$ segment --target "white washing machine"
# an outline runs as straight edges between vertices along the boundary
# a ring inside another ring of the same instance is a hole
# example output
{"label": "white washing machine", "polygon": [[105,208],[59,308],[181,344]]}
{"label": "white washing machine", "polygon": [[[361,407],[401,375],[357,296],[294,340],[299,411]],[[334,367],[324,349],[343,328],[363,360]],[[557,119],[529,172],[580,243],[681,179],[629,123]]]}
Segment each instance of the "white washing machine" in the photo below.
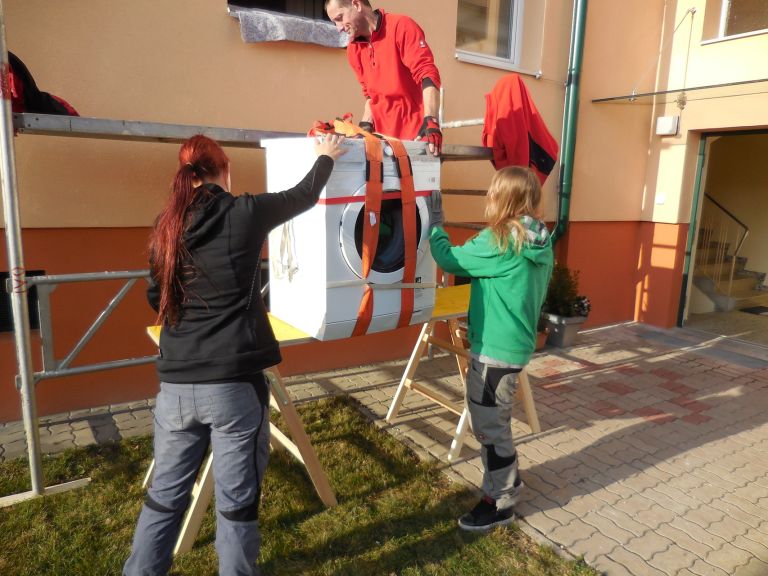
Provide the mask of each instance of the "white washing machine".
{"label": "white washing machine", "polygon": [[[386,331],[397,327],[401,306],[401,290],[391,285],[402,282],[404,247],[400,185],[391,148],[384,141],[384,180],[378,246],[368,279],[362,279],[362,234],[365,211],[366,169],[365,145],[363,139],[348,139],[343,143],[348,152],[336,161],[332,174],[315,207],[272,231],[269,236],[270,288],[270,310],[273,315],[320,340],[331,340],[351,337],[367,281],[374,285],[373,315],[367,333]],[[427,153],[425,142],[403,141],[412,164],[416,199],[417,260],[415,282],[424,286],[414,290],[414,309],[410,324],[424,323],[431,317],[435,294],[435,264],[429,251],[430,199],[431,191],[440,189],[440,160]],[[314,138],[264,139],[267,162],[267,190],[276,192],[292,188],[315,163]]]}

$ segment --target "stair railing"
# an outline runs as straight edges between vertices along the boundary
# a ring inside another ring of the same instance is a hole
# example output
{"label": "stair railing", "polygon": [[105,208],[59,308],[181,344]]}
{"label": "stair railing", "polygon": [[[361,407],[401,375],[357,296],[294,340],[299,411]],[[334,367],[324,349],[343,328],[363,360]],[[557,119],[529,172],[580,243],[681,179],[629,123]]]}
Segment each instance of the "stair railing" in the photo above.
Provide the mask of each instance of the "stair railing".
{"label": "stair railing", "polygon": [[[717,290],[731,297],[731,295],[738,256],[749,233],[749,227],[710,195],[705,193],[700,227],[698,247],[696,258],[696,269],[699,274],[709,277],[713,282]],[[735,249],[731,251],[731,245],[735,245]]]}

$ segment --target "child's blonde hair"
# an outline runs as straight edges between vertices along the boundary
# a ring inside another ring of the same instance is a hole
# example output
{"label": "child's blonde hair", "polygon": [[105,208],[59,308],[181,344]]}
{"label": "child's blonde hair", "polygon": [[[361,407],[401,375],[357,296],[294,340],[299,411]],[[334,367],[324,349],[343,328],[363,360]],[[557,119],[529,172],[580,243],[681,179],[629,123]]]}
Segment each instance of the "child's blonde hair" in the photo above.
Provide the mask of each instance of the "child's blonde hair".
{"label": "child's blonde hair", "polygon": [[485,218],[500,252],[505,252],[509,246],[511,236],[515,252],[520,253],[526,238],[526,230],[519,220],[520,216],[529,216],[538,219],[542,194],[541,185],[536,174],[530,168],[515,166],[509,166],[501,169],[495,173],[488,191],[485,212]]}

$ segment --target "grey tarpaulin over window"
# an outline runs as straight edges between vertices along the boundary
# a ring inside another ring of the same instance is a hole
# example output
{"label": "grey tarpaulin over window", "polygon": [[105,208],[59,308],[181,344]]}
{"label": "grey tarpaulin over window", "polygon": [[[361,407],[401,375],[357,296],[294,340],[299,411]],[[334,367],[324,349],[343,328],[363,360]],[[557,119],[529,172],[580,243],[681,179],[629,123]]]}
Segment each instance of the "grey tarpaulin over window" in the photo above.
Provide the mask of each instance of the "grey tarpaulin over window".
{"label": "grey tarpaulin over window", "polygon": [[318,44],[323,46],[343,48],[348,44],[347,34],[339,34],[334,25],[328,22],[253,8],[241,8],[234,6],[229,6],[230,15],[238,19],[240,23],[241,36],[244,42],[250,43],[254,42],[275,41],[287,40],[292,41]]}

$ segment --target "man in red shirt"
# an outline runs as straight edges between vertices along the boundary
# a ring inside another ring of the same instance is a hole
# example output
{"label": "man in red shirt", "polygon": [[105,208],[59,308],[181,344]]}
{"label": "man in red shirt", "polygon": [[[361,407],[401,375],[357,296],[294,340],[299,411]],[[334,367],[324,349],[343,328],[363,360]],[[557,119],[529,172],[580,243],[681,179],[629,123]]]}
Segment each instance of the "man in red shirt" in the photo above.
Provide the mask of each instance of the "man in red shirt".
{"label": "man in red shirt", "polygon": [[410,18],[404,15],[388,14],[381,10],[374,10],[368,0],[326,0],[325,7],[328,15],[339,31],[347,33],[350,39],[347,49],[348,60],[362,87],[366,100],[360,126],[369,131],[404,139],[421,139],[428,141],[430,152],[439,156],[442,145],[442,135],[438,120],[440,76],[422,29]]}

